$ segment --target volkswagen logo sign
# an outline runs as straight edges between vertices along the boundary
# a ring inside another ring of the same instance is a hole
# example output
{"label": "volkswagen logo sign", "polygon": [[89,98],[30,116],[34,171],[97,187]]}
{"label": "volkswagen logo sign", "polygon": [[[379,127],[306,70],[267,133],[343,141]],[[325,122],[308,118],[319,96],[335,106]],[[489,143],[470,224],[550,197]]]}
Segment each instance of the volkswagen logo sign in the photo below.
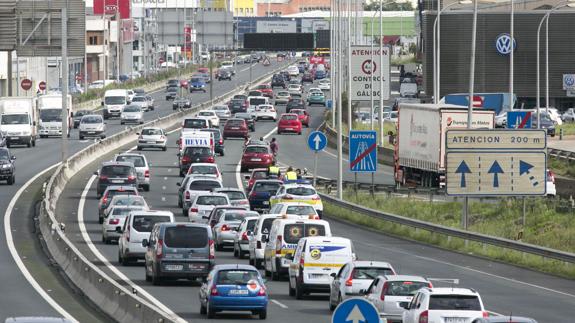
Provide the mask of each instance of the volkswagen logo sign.
{"label": "volkswagen logo sign", "polygon": [[[506,33],[503,33],[498,36],[495,43],[498,53],[502,55],[509,55],[511,52],[512,48],[510,35]],[[516,49],[517,44],[515,38],[513,41],[513,50],[517,50]]]}

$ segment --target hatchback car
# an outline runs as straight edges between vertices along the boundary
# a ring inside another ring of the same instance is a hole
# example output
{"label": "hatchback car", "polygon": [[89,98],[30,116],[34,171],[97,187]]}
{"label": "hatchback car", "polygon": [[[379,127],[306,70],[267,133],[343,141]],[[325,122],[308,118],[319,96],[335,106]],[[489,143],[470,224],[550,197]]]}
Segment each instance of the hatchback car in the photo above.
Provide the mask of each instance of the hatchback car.
{"label": "hatchback car", "polygon": [[173,101],[172,106],[173,110],[182,109],[187,109],[191,108],[192,103],[190,99],[189,98],[176,96]]}
{"label": "hatchback car", "polygon": [[273,90],[270,84],[261,84],[257,86],[256,85],[256,89],[260,91],[262,95],[270,98],[273,98]]}
{"label": "hatchback car", "polygon": [[405,310],[402,317],[402,323],[434,322],[438,321],[451,322],[468,322],[482,318],[487,318],[489,314],[485,309],[479,293],[474,290],[466,288],[422,288],[417,291],[410,303],[402,304]]}
{"label": "hatchback car", "polygon": [[282,115],[278,123],[277,132],[278,135],[284,133],[290,132],[291,133],[295,133],[301,136],[302,130],[302,124],[297,114],[290,113],[282,114]]}
{"label": "hatchback car", "polygon": [[121,228],[123,227],[125,220],[130,212],[134,210],[147,210],[147,208],[143,206],[125,205],[117,205],[112,207],[109,211],[105,213],[105,219],[102,225],[102,243],[109,244],[113,240],[118,240],[121,235]]}
{"label": "hatchback car", "polygon": [[219,127],[220,123],[220,122],[219,118],[214,110],[203,110],[198,112],[197,117],[201,118],[205,118],[209,120],[210,122],[211,127],[215,128]]}
{"label": "hatchback car", "polygon": [[289,84],[287,89],[290,94],[290,95],[297,94],[301,95],[303,91],[302,86],[299,84]]}
{"label": "hatchback car", "polygon": [[243,207],[247,209],[249,209],[249,202],[245,194],[241,189],[237,188],[218,188],[213,190],[213,192],[226,194],[227,195],[231,205],[234,206]]}
{"label": "hatchback car", "polygon": [[97,176],[97,196],[100,197],[109,185],[113,185],[132,186],[136,187],[138,183],[136,170],[132,162],[104,162],[95,174]]}
{"label": "hatchback car", "polygon": [[188,216],[188,212],[194,200],[197,195],[211,192],[215,188],[221,188],[222,184],[219,180],[207,177],[187,176],[184,180],[180,185],[179,194],[181,200],[182,210],[182,216]]}
{"label": "hatchback car", "polygon": [[199,176],[206,178],[212,178],[222,181],[222,176],[218,166],[216,163],[192,163],[190,166],[186,175]]}
{"label": "hatchback car", "polygon": [[241,162],[241,172],[245,172],[249,169],[258,168],[266,168],[270,166],[275,162],[275,158],[269,146],[267,145],[250,145],[245,148],[242,155]]}
{"label": "hatchback car", "polygon": [[286,91],[280,91],[276,94],[275,99],[275,103],[276,105],[283,104],[287,104],[289,101],[291,97],[290,93]]}
{"label": "hatchback car", "polygon": [[179,91],[179,87],[177,86],[171,86],[167,88],[165,98],[168,102],[168,100],[173,100],[176,98]]}
{"label": "hatchback car", "polygon": [[272,88],[279,87],[280,87],[285,89],[286,85],[286,84],[285,80],[283,76],[279,74],[277,74],[272,77],[271,86]]}
{"label": "hatchback car", "polygon": [[15,182],[15,164],[16,156],[11,154],[8,148],[0,148],[0,180],[6,180],[8,185],[13,185]]}
{"label": "hatchback car", "polygon": [[329,79],[324,79],[320,81],[319,80],[318,87],[323,91],[330,91],[331,87],[331,83]]}
{"label": "hatchback car", "polygon": [[224,105],[217,105],[213,107],[213,109],[220,120],[226,120],[230,118],[231,118],[231,114],[230,109],[228,106]]}
{"label": "hatchback car", "polygon": [[234,137],[237,138],[247,138],[249,130],[247,125],[246,120],[237,118],[227,120],[224,126],[223,135],[224,140]]}
{"label": "hatchback car", "polygon": [[188,218],[190,222],[201,223],[206,223],[212,210],[217,206],[230,205],[229,199],[226,194],[218,193],[213,193],[209,192],[211,193],[198,194],[193,201],[188,211]]}
{"label": "hatchback car", "polygon": [[292,99],[287,103],[286,108],[286,113],[290,113],[292,109],[305,109],[305,104],[302,98],[296,98],[292,96]]}
{"label": "hatchback car", "polygon": [[262,179],[268,179],[269,175],[268,169],[266,168],[255,168],[257,169],[253,169],[250,175],[246,175],[244,179],[248,181],[246,187],[246,192],[250,192],[255,182],[256,181]]}
{"label": "hatchback car", "polygon": [[146,96],[144,95],[136,95],[132,100],[132,105],[136,105],[140,107],[144,112],[150,110],[149,107],[149,102]]}
{"label": "hatchback car", "polygon": [[112,186],[108,186],[102,194],[99,200],[98,205],[99,223],[102,224],[104,217],[104,212],[108,207],[115,196],[120,195],[124,196],[129,195],[133,196],[135,195],[139,195],[138,190],[133,186],[110,185]]}
{"label": "hatchback car", "polygon": [[248,105],[245,99],[233,99],[229,102],[228,106],[230,109],[231,114],[241,113],[243,112],[247,112],[247,109]]}
{"label": "hatchback car", "polygon": [[225,246],[233,246],[237,230],[244,218],[254,216],[258,216],[260,215],[256,212],[244,210],[225,210],[215,223],[210,223],[213,233],[215,243],[215,247],[217,251],[222,251]]}
{"label": "hatchback car", "polygon": [[137,149],[138,151],[149,148],[156,148],[165,151],[167,150],[167,137],[163,129],[154,127],[148,127],[150,128],[145,128],[139,133],[137,133],[138,137]]}
{"label": "hatchback car", "polygon": [[313,91],[309,93],[307,99],[307,104],[310,106],[315,104],[319,104],[320,105],[325,106],[325,102],[326,102],[324,93],[321,91]]}
{"label": "hatchback car", "polygon": [[299,119],[303,126],[307,127],[305,128],[309,127],[311,117],[310,119],[310,116],[306,109],[293,109],[289,112],[292,113],[297,114]]}
{"label": "hatchback car", "polygon": [[264,282],[258,270],[252,266],[248,265],[228,265],[216,265],[208,276],[208,280],[202,284],[199,292],[200,304],[200,314],[205,315],[210,319],[214,318],[217,312],[224,311],[247,311],[259,316],[260,319],[266,319],[268,298]]}
{"label": "hatchback car", "polygon": [[310,73],[304,73],[301,79],[302,84],[305,83],[313,83],[314,81],[314,76]]}
{"label": "hatchback car", "polygon": [[180,171],[180,176],[184,176],[188,171],[189,168],[192,163],[215,163],[215,158],[214,153],[211,147],[201,146],[188,146],[180,153],[177,154],[180,159],[180,165],[179,163]]}
{"label": "hatchback car", "polygon": [[122,125],[128,123],[144,124],[144,120],[142,108],[138,105],[131,104],[126,106],[125,106],[122,111],[120,118],[120,124]]}
{"label": "hatchback car", "polygon": [[164,278],[177,279],[195,279],[207,277],[209,273],[215,264],[215,252],[210,228],[206,225],[190,223],[157,223],[152,230],[149,239],[142,240],[142,246],[146,247],[145,260],[145,275],[146,281],[150,281],[155,285],[161,284]]}
{"label": "hatchback car", "polygon": [[84,115],[81,119],[78,127],[79,129],[79,139],[82,140],[86,137],[98,137],[102,139],[106,138],[106,123],[101,115]]}
{"label": "hatchback car", "polygon": [[189,91],[190,93],[195,92],[201,92],[206,93],[206,83],[207,83],[204,77],[199,75],[191,78],[189,84]]}
{"label": "hatchback car", "polygon": [[217,71],[216,78],[218,81],[227,80],[231,81],[232,79],[232,73],[230,70],[224,69],[223,68]]}
{"label": "hatchback car", "polygon": [[271,196],[275,194],[283,182],[278,180],[257,180],[254,184],[252,189],[248,195],[248,199],[250,203],[250,209],[258,211],[259,210],[267,210],[270,208],[270,204],[269,200]]}
{"label": "hatchback car", "polygon": [[256,121],[263,120],[268,120],[277,121],[277,114],[276,110],[273,105],[269,104],[271,105],[261,105],[257,106],[254,112],[255,117]]}
{"label": "hatchback car", "polygon": [[325,70],[316,70],[314,77],[317,80],[325,79],[327,76],[327,74]]}
{"label": "hatchback car", "polygon": [[146,156],[141,154],[129,153],[124,153],[115,156],[113,161],[120,162],[128,162],[133,164],[136,171],[137,177],[138,187],[142,187],[144,191],[150,191],[150,167],[147,160]]}

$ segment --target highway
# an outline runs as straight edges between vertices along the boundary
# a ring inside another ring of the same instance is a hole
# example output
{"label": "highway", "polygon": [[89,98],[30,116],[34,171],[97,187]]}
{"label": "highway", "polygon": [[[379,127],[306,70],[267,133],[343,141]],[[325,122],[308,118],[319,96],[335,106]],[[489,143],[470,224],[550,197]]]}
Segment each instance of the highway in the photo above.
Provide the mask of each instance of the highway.
{"label": "highway", "polygon": [[[40,198],[37,194],[50,173],[45,173],[32,182],[30,186],[20,192],[21,196],[10,205],[13,198],[24,184],[51,166],[59,162],[61,158],[60,138],[37,139],[36,147],[29,148],[21,147],[14,147],[10,150],[16,157],[16,184],[12,186],[0,183],[0,210],[6,210],[1,226],[3,237],[0,241],[0,279],[3,283],[2,290],[12,293],[0,293],[0,319],[12,316],[27,316],[31,315],[48,316],[62,316],[62,312],[54,309],[58,304],[50,304],[36,291],[40,290],[55,299],[62,306],[62,310],[90,321],[101,319],[101,315],[88,313],[83,300],[67,290],[65,281],[61,279],[44,255],[33,228],[34,203]],[[214,97],[231,90],[237,86],[250,80],[249,64],[237,66],[237,75],[230,81],[214,81]],[[172,113],[171,101],[166,103],[163,89],[152,94],[155,100],[156,110],[145,113],[145,120],[151,120]],[[68,150],[70,155],[92,144],[93,140],[79,140],[77,130],[73,130],[68,141]],[[253,79],[276,68],[278,63],[272,62],[272,66],[265,67],[260,64],[254,64],[252,70]],[[17,251],[22,268],[30,272],[29,278],[35,277],[38,285],[35,290],[22,272],[11,254]],[[118,120],[109,120],[107,126],[107,136],[111,135],[125,129]],[[193,93],[192,98],[194,104],[210,100],[209,86],[207,93]]]}
{"label": "highway", "polygon": [[[575,282],[536,272],[475,257],[447,251],[392,237],[331,219],[328,214],[327,219],[331,221],[333,234],[353,239],[359,259],[389,261],[401,274],[415,274],[433,278],[456,278],[460,280],[460,286],[474,288],[480,293],[488,310],[497,313],[531,316],[541,322],[570,323],[575,313]],[[159,306],[189,321],[195,321],[206,318],[199,315],[198,283],[181,281],[168,283],[164,286],[154,286],[144,281],[144,270],[141,264],[127,267],[118,266],[117,258],[118,246],[101,244],[101,226],[97,221],[97,202],[92,175],[102,161],[111,159],[112,154],[95,161],[74,177],[62,195],[58,205],[58,212],[67,226],[67,234],[86,256],[117,280],[138,290],[139,295],[147,298]],[[179,221],[186,221],[177,207],[177,182],[182,181],[178,174],[175,141],[177,137],[177,131],[169,136],[170,144],[167,152],[153,151],[144,151],[151,165],[152,186],[151,191],[142,193],[152,208],[170,210],[176,214]],[[268,320],[275,322],[331,322],[326,295],[315,295],[299,301],[288,296],[287,281],[278,282],[269,281],[267,285],[271,302],[268,308]],[[280,142],[279,160],[281,164],[313,169],[313,155],[307,147],[307,133],[322,122],[323,108],[310,107],[314,122],[301,136],[289,135],[277,136],[274,131],[275,122],[258,122],[253,137],[276,137]],[[226,140],[226,156],[215,158],[222,171],[225,186],[238,186],[237,165],[241,155],[242,140]],[[321,154],[318,175],[333,178],[337,175],[333,151]],[[216,254],[217,263],[247,263],[247,260],[235,260],[229,250]],[[380,167],[376,183],[391,183],[391,168]],[[235,321],[239,318],[248,318],[237,314],[224,314],[218,317],[218,321]],[[346,172],[345,179],[352,179],[352,175]],[[368,181],[368,176],[361,181]]]}

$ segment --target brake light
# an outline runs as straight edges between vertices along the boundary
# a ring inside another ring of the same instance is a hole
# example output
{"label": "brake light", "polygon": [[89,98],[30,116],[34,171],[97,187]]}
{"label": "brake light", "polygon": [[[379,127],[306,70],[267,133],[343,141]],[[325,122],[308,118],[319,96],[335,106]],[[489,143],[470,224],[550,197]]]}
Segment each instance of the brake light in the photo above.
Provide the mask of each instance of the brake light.
{"label": "brake light", "polygon": [[321,200],[321,199],[318,195],[314,195],[312,198],[312,200],[318,201],[316,200]]}
{"label": "brake light", "polygon": [[253,190],[250,194],[250,197],[255,198],[257,195],[258,194],[254,191]]}
{"label": "brake light", "polygon": [[386,293],[387,293],[389,286],[388,282],[385,282],[382,288],[382,291],[380,297],[381,300],[384,301]]}
{"label": "brake light", "polygon": [[101,175],[99,178],[100,181],[107,181],[108,180],[108,176]]}
{"label": "brake light", "polygon": [[109,220],[109,224],[111,225],[115,225],[119,224],[120,220],[119,222],[119,219],[115,218],[113,218]]}
{"label": "brake light", "polygon": [[225,223],[223,226],[222,224],[221,231],[229,231],[230,229]]}
{"label": "brake light", "polygon": [[163,241],[162,239],[158,239],[156,253],[156,257],[157,259],[161,259],[163,256]]}
{"label": "brake light", "polygon": [[419,323],[428,323],[428,311],[426,311],[428,310],[424,311],[420,314],[419,319]]}
{"label": "brake light", "polygon": [[108,201],[108,200],[107,196],[106,196],[102,198],[102,205],[106,205]]}
{"label": "brake light", "polygon": [[128,176],[128,181],[135,181],[136,180],[136,176],[132,175]]}
{"label": "brake light", "polygon": [[354,268],[350,274],[349,278],[346,280],[345,285],[346,286],[350,287],[353,286],[353,278],[355,270]]}
{"label": "brake light", "polygon": [[276,255],[281,255],[282,247],[282,239],[283,239],[282,235],[278,235],[277,237],[276,250]]}
{"label": "brake light", "polygon": [[185,155],[182,158],[181,162],[182,164],[186,164],[191,163],[191,158],[189,156]]}
{"label": "brake light", "polygon": [[185,194],[185,198],[186,200],[190,200],[191,199],[191,195],[189,191],[186,191]]}
{"label": "brake light", "polygon": [[176,144],[177,142],[177,145],[181,147],[181,138],[178,138]]}
{"label": "brake light", "polygon": [[219,142],[220,145],[223,144],[223,138],[222,140],[220,137]]}
{"label": "brake light", "polygon": [[209,259],[215,259],[215,247],[214,242],[213,240],[209,240]]}
{"label": "brake light", "polygon": [[257,296],[266,296],[266,291],[264,287],[262,286],[261,286],[257,294]]}
{"label": "brake light", "polygon": [[215,160],[213,156],[209,156],[207,160],[207,162],[211,163],[215,162]]}
{"label": "brake light", "polygon": [[303,266],[304,266],[305,263],[304,258],[305,258],[303,254],[302,255],[300,259],[300,265]]}
{"label": "brake light", "polygon": [[189,212],[197,213],[198,212],[198,208],[191,208],[190,207]]}
{"label": "brake light", "polygon": [[145,177],[148,178],[150,177],[150,173],[149,170],[146,170],[144,174]]}
{"label": "brake light", "polygon": [[429,289],[430,288],[433,288],[433,286],[431,282],[428,284]]}
{"label": "brake light", "polygon": [[216,296],[219,295],[218,292],[217,288],[215,287],[213,287],[210,292],[211,297],[212,296]]}
{"label": "brake light", "polygon": [[489,316],[489,312],[485,311],[483,311],[482,315],[483,313],[483,318],[488,318]]}

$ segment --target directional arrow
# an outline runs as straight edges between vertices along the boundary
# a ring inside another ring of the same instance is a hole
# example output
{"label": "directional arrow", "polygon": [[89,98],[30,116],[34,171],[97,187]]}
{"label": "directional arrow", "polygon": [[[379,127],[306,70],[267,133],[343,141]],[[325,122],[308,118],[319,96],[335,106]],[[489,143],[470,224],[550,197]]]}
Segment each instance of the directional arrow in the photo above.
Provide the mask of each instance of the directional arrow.
{"label": "directional arrow", "polygon": [[366,320],[361,311],[357,305],[356,304],[350,313],[347,317],[345,321],[346,322],[359,323],[363,322],[365,323],[367,321]]}
{"label": "directional arrow", "polygon": [[521,160],[520,161],[520,176],[524,174],[529,174],[531,169],[535,166]]}
{"label": "directional arrow", "polygon": [[313,140],[315,145],[315,150],[319,150],[321,142],[322,141],[320,135],[318,134],[316,134]]}
{"label": "directional arrow", "polygon": [[463,159],[455,172],[457,174],[461,174],[461,180],[460,187],[466,187],[466,183],[465,174],[468,173],[472,173],[468,166],[464,160]]}
{"label": "directional arrow", "polygon": [[498,174],[503,173],[505,172],[503,170],[497,161],[494,161],[489,170],[488,173],[490,173],[494,174],[493,185],[493,187],[499,187],[498,176]]}

